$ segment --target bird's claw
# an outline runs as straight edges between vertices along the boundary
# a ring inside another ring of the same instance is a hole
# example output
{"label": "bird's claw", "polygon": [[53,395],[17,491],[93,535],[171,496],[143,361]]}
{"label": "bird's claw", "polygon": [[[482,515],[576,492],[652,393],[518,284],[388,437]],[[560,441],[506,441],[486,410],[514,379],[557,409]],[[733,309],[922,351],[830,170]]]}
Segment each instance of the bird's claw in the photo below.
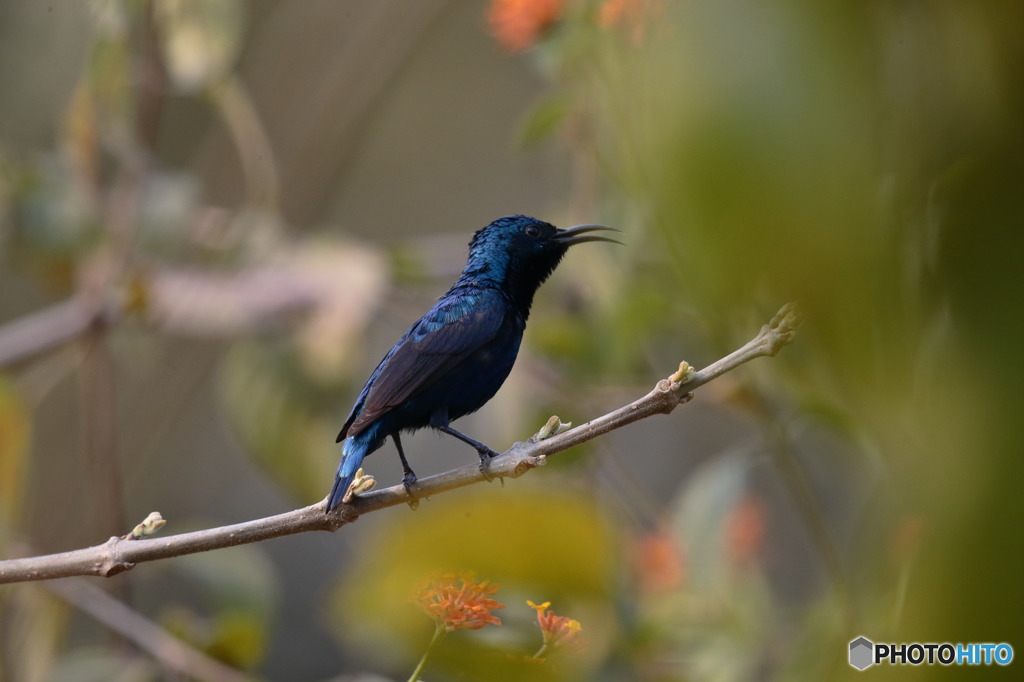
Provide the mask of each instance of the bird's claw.
{"label": "bird's claw", "polygon": [[404,473],[402,481],[403,486],[409,498],[407,502],[411,509],[416,510],[419,505],[419,500],[415,497],[414,497],[412,488],[417,483],[418,479],[414,472],[410,469],[407,469]]}
{"label": "bird's claw", "polygon": [[490,470],[490,460],[502,454],[490,448],[485,447],[477,450],[480,458],[480,471],[485,480],[489,482],[494,480],[495,476],[491,475]]}

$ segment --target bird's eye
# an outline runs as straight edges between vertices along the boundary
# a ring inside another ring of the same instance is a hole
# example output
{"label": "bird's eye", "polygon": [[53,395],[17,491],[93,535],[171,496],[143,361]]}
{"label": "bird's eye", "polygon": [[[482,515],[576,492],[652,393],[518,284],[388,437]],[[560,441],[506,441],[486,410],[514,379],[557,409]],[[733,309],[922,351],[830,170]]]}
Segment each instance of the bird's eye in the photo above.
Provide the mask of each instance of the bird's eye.
{"label": "bird's eye", "polygon": [[541,232],[540,228],[535,225],[530,225],[525,228],[525,234],[530,237],[533,238],[540,236]]}

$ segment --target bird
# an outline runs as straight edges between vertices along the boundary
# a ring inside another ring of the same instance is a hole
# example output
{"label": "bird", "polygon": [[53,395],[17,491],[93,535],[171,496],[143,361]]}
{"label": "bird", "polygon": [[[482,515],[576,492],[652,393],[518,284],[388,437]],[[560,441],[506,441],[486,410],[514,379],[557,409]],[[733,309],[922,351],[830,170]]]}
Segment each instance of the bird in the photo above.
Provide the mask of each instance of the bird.
{"label": "bird", "polygon": [[368,378],[337,437],[343,452],[325,509],[328,514],[340,506],[364,458],[380,448],[390,436],[403,465],[403,483],[408,491],[417,482],[401,443],[400,434],[428,427],[459,439],[477,450],[485,476],[489,460],[500,453],[451,427],[450,423],[479,409],[494,396],[507,378],[516,359],[536,291],[555,269],[571,245],[595,241],[622,243],[593,232],[618,230],[603,225],[585,224],[561,230],[550,223],[523,215],[511,215],[494,220],[471,238],[466,266],[451,288],[402,335]]}

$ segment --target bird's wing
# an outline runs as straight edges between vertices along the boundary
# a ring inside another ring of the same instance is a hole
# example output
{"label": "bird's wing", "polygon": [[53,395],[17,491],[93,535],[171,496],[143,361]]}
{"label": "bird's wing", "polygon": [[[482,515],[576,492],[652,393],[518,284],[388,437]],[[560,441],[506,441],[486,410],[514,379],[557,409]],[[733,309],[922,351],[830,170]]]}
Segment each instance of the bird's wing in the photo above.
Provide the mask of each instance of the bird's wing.
{"label": "bird's wing", "polygon": [[356,435],[382,415],[427,388],[477,349],[494,339],[505,317],[507,306],[498,292],[481,291],[461,295],[457,298],[443,298],[398,341],[370,377],[338,437],[338,441]]}

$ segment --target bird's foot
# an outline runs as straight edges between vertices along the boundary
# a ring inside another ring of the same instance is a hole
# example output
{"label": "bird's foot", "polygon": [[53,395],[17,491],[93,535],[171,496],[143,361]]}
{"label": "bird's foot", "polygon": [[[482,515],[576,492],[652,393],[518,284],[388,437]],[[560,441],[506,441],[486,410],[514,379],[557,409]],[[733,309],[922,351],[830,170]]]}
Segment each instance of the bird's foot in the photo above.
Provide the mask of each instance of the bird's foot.
{"label": "bird's foot", "polygon": [[482,461],[489,461],[489,460],[499,456],[502,453],[500,453],[484,445],[478,448],[478,453]]}
{"label": "bird's foot", "polygon": [[409,498],[407,502],[411,509],[416,510],[419,505],[419,501],[413,494],[413,486],[417,483],[418,479],[414,472],[411,469],[407,468],[402,479],[403,486]]}
{"label": "bird's foot", "polygon": [[404,487],[408,490],[418,481],[416,474],[410,469],[406,469],[403,478],[402,482]]}
{"label": "bird's foot", "polygon": [[480,460],[480,471],[487,482],[493,481],[495,477],[490,474],[490,460],[502,454],[486,446],[483,446],[477,449]]}
{"label": "bird's foot", "polygon": [[481,473],[485,480],[489,482],[493,480],[494,476],[491,475],[489,471],[489,462],[490,458],[484,454],[480,459],[479,469]]}

